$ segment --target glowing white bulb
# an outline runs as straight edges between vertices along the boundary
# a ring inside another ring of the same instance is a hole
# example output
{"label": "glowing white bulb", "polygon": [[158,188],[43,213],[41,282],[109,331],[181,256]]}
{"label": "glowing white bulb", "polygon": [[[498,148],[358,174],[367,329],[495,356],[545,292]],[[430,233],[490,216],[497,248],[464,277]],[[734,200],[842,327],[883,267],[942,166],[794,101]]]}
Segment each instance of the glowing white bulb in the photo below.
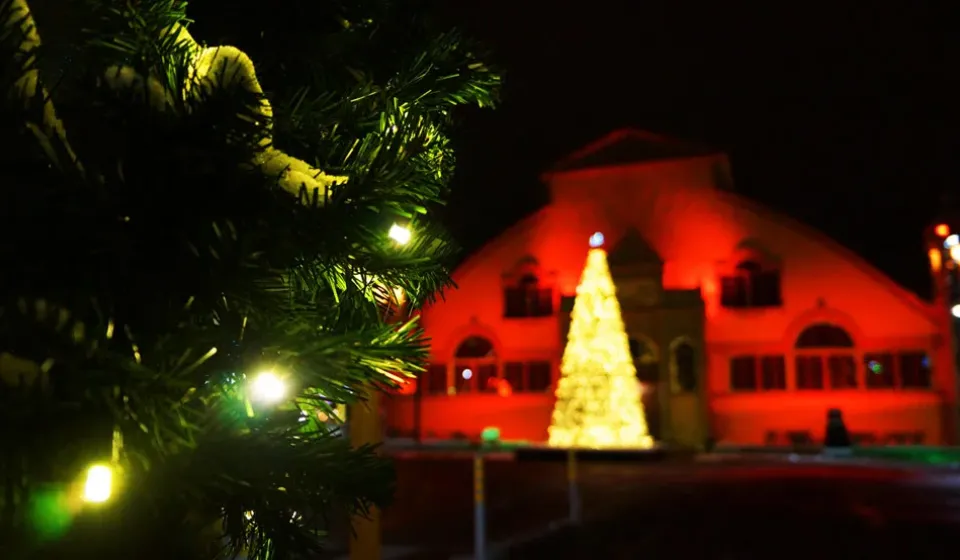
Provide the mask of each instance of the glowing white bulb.
{"label": "glowing white bulb", "polygon": [[600,232],[596,232],[589,237],[589,243],[590,247],[594,248],[598,248],[603,246],[605,240],[604,235]]}
{"label": "glowing white bulb", "polygon": [[960,245],[955,245],[950,248],[949,252],[951,259],[960,264]]}
{"label": "glowing white bulb", "polygon": [[113,472],[110,466],[99,464],[90,467],[87,472],[83,490],[83,500],[89,503],[97,504],[106,502],[111,497],[113,481]]}
{"label": "glowing white bulb", "polygon": [[400,245],[406,245],[410,241],[412,236],[411,231],[407,228],[394,223],[389,230],[388,235],[393,241]]}
{"label": "glowing white bulb", "polygon": [[472,378],[473,374],[472,370],[468,368],[463,370],[461,376],[462,374],[463,379],[468,380]]}
{"label": "glowing white bulb", "polygon": [[274,404],[284,399],[286,395],[287,389],[285,382],[273,372],[267,371],[259,374],[253,379],[250,385],[251,399],[266,404]]}
{"label": "glowing white bulb", "polygon": [[960,245],[960,235],[956,234],[951,234],[945,239],[943,244],[945,249],[949,249],[955,246]]}
{"label": "glowing white bulb", "polygon": [[957,318],[960,318],[960,304],[957,304],[952,307],[951,311],[953,316]]}

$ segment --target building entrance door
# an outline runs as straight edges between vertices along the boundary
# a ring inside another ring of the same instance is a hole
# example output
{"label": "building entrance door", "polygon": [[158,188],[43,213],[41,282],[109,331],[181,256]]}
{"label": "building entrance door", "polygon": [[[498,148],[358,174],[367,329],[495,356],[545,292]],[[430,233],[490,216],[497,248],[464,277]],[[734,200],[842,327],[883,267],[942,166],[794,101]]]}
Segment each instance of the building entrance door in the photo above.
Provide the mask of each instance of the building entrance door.
{"label": "building entrance door", "polygon": [[659,373],[660,367],[657,350],[652,343],[641,338],[630,338],[631,355],[633,355],[637,378],[641,387],[641,399],[644,409],[649,435],[658,442],[661,438],[661,411],[659,393],[660,377]]}

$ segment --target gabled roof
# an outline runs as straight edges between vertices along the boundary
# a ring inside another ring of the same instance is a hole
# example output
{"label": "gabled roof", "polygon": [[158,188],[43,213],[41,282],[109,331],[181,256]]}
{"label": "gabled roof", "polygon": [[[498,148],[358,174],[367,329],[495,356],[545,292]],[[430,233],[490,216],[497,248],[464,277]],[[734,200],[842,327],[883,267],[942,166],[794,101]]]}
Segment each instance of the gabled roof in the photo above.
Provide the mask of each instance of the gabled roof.
{"label": "gabled roof", "polygon": [[706,156],[720,154],[720,151],[709,147],[678,140],[653,133],[634,129],[620,129],[609,134],[565,158],[549,170],[547,174],[558,172],[609,167],[664,160]]}
{"label": "gabled roof", "polygon": [[614,267],[623,265],[627,266],[631,265],[644,264],[662,265],[663,261],[659,254],[655,251],[636,229],[630,228],[619,242],[609,251],[608,258],[608,262],[610,266]]}

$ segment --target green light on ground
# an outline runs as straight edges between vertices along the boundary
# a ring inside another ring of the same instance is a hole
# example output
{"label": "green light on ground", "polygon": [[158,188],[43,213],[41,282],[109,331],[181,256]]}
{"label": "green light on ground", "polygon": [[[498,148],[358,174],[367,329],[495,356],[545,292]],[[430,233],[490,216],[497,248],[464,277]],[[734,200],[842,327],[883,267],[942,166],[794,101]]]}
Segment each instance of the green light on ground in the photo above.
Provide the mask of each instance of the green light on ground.
{"label": "green light on ground", "polygon": [[481,440],[485,443],[492,443],[499,442],[501,433],[499,427],[487,427],[482,430],[481,435]]}

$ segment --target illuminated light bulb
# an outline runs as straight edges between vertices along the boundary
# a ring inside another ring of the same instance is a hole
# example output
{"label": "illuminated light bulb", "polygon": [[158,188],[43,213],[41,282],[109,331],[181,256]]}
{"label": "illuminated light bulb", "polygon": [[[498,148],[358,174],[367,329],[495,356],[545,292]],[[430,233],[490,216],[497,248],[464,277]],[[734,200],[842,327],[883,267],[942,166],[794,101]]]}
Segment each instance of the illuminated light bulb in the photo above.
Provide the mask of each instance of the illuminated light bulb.
{"label": "illuminated light bulb", "polygon": [[468,380],[472,378],[473,374],[472,370],[468,368],[463,370],[461,376],[462,374],[463,379]]}
{"label": "illuminated light bulb", "polygon": [[251,399],[264,404],[274,404],[279,402],[286,397],[287,390],[286,383],[278,376],[274,372],[267,371],[259,374],[253,379],[250,385]]}
{"label": "illuminated light bulb", "polygon": [[938,236],[944,238],[950,235],[950,227],[946,224],[937,224],[934,229],[934,233]]}
{"label": "illuminated light bulb", "polygon": [[88,503],[95,504],[103,503],[109,500],[112,494],[113,486],[113,470],[110,466],[103,464],[97,464],[89,467],[84,484],[83,491],[83,500]]}
{"label": "illuminated light bulb", "polygon": [[399,245],[405,245],[410,242],[412,235],[411,231],[408,228],[395,223],[390,227],[388,234],[389,238],[391,239]]}
{"label": "illuminated light bulb", "polygon": [[960,304],[956,304],[951,308],[951,312],[954,317],[956,318],[960,318]]}
{"label": "illuminated light bulb", "polygon": [[932,248],[928,251],[928,255],[931,265],[931,269],[935,272],[940,272],[942,265],[942,252],[938,249]]}
{"label": "illuminated light bulb", "polygon": [[955,262],[960,263],[960,245],[956,245],[950,248],[949,252],[951,259]]}
{"label": "illuminated light bulb", "polygon": [[949,249],[955,246],[960,245],[960,235],[956,234],[948,235],[944,241],[944,248]]}
{"label": "illuminated light bulb", "polygon": [[589,244],[591,248],[598,248],[603,246],[605,239],[603,233],[599,232],[596,232],[590,236],[589,240]]}

